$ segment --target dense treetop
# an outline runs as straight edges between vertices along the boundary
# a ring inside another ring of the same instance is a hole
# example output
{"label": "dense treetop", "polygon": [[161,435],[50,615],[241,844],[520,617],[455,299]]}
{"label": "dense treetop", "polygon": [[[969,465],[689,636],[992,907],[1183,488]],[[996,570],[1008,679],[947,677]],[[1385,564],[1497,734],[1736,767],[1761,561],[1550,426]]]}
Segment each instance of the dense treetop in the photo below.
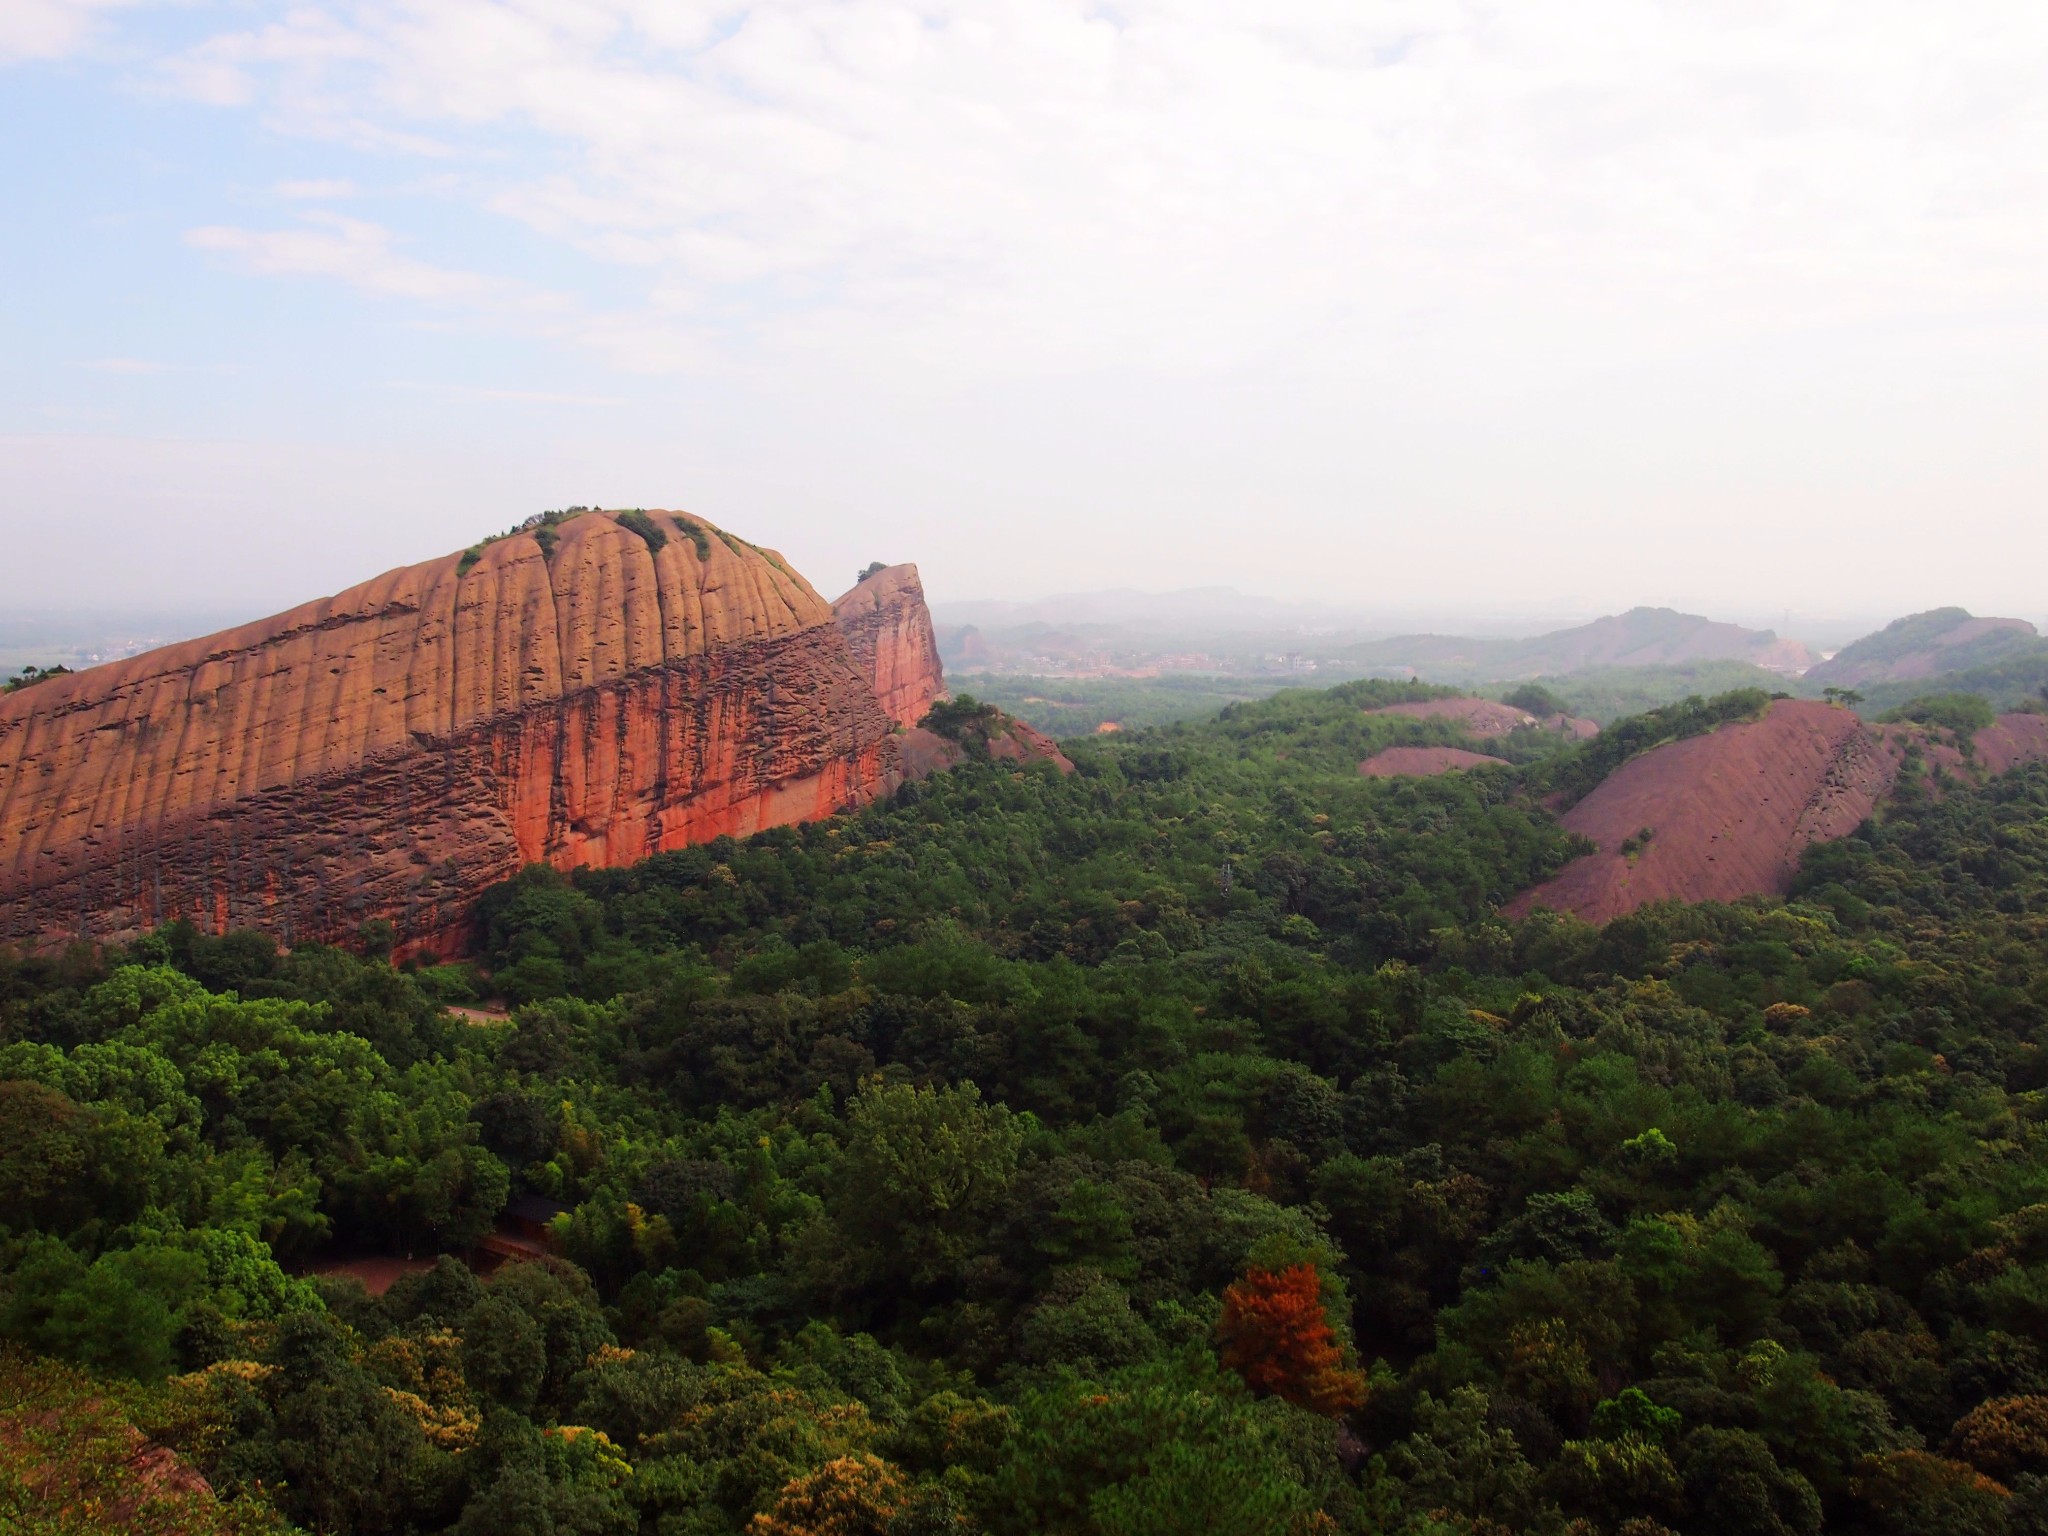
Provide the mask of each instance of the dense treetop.
{"label": "dense treetop", "polygon": [[[231,1517],[350,1532],[957,1533],[1760,1533],[2048,1531],[2048,1157],[2040,1118],[2048,1082],[2048,768],[1896,803],[1855,837],[1814,851],[1790,901],[1647,910],[1598,930],[1555,916],[1503,924],[1492,908],[1574,851],[1535,794],[1577,789],[1616,757],[1531,734],[1494,745],[1511,766],[1428,780],[1361,780],[1357,761],[1392,743],[1456,744],[1448,725],[1361,713],[1418,691],[1374,683],[1233,706],[1213,720],[1069,745],[1077,772],[974,761],[855,816],[568,878],[533,869],[482,901],[477,965],[396,968],[380,957],[169,928],[127,949],[0,959],[0,1326],[20,1351],[0,1374],[0,1507],[57,1452],[9,1428],[95,1377],[137,1426],[205,1472]],[[559,1202],[558,1256],[477,1275],[450,1256],[376,1297],[307,1268],[329,1255],[460,1255],[522,1194]],[[1753,708],[1745,700],[1681,707],[1620,736],[1646,745]],[[492,996],[513,1005],[502,1023],[445,1012]]]}

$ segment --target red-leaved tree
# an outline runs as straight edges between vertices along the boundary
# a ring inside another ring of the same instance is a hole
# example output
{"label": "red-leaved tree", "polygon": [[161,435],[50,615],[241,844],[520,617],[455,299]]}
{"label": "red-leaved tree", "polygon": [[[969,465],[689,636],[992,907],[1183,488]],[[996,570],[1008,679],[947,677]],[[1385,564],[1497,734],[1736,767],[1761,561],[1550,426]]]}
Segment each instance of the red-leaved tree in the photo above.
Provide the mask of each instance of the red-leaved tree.
{"label": "red-leaved tree", "polygon": [[1320,1278],[1313,1263],[1297,1263],[1277,1272],[1254,1267],[1225,1291],[1218,1333],[1223,1361],[1256,1390],[1268,1393],[1333,1418],[1363,1404],[1366,1388],[1360,1371],[1346,1368],[1342,1350],[1323,1303]]}

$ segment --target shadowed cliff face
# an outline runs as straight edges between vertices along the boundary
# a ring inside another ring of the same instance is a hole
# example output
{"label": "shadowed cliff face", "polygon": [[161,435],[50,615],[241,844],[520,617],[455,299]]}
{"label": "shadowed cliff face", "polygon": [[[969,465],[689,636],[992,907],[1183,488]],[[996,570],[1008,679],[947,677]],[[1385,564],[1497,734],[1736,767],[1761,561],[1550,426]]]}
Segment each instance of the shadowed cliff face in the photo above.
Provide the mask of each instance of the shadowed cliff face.
{"label": "shadowed cliff face", "polygon": [[913,727],[946,691],[936,640],[916,566],[904,563],[875,572],[834,602],[831,608],[858,664],[865,670],[884,709],[900,726]]}
{"label": "shadowed cliff face", "polygon": [[823,600],[775,556],[692,520],[650,514],[661,547],[603,513],[489,544],[466,572],[458,555],[401,570],[268,620],[43,684],[0,699],[0,939],[122,935],[183,915],[209,926],[260,925],[289,942],[346,935],[367,918],[389,918],[416,945],[451,941],[475,892],[530,862],[617,864],[715,836],[831,814],[886,792],[899,777],[890,719]]}

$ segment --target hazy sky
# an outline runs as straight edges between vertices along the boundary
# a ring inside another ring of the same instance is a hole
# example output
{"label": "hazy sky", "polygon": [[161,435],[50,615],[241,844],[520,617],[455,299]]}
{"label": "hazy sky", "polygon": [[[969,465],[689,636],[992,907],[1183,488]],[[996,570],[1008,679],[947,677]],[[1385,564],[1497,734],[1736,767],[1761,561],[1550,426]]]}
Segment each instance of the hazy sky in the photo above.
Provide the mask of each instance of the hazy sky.
{"label": "hazy sky", "polygon": [[1417,606],[1594,608],[1667,601],[1739,615],[1928,607],[2048,615],[2048,4],[1413,0],[691,4],[686,0],[0,1],[0,606],[284,606],[571,502],[690,508],[784,552],[830,596],[868,559],[916,559],[940,598],[1227,582],[1253,592]]}

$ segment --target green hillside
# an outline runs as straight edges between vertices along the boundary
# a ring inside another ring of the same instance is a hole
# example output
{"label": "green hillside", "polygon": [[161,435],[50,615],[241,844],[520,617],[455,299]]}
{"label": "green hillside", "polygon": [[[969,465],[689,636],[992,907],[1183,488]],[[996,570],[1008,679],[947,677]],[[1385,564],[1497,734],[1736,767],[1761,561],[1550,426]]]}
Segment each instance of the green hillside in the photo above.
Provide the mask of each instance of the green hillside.
{"label": "green hillside", "polygon": [[1786,691],[1797,687],[1793,681],[1747,662],[1724,660],[1654,666],[1605,668],[1537,679],[1571,715],[1595,720],[1604,726],[1621,718],[1670,705],[1691,697],[1710,697],[1737,690]]}
{"label": "green hillside", "polygon": [[2048,644],[2040,650],[2015,654],[1997,663],[1939,674],[1935,678],[1905,682],[1864,684],[1857,690],[1865,696],[1858,709],[1867,715],[1891,710],[1918,697],[1942,693],[1967,693],[1985,698],[1995,710],[2004,711],[2048,702]]}
{"label": "green hillside", "polygon": [[1778,639],[1771,631],[1755,631],[1666,608],[1640,607],[1577,626],[1528,638],[1467,638],[1431,635],[1413,635],[1360,643],[1338,653],[1344,663],[1382,671],[1406,668],[1431,681],[1458,684],[1558,676],[1616,667],[1635,668],[1732,660],[1756,662]]}
{"label": "green hillside", "polygon": [[[1812,851],[1793,901],[1650,910],[1598,930],[1551,916],[1508,925],[1493,908],[1574,851],[1535,795],[1578,792],[1631,751],[1756,706],[1761,694],[1680,707],[1570,750],[1535,732],[1491,744],[1511,766],[1427,780],[1361,780],[1356,761],[1385,744],[1454,741],[1447,725],[1362,713],[1430,690],[1372,683],[1235,705],[1208,719],[1076,744],[1077,772],[975,761],[852,816],[572,877],[534,868],[483,898],[474,964],[395,968],[377,956],[171,927],[122,949],[0,955],[0,1328],[16,1347],[0,1412],[0,1524],[57,1530],[21,1498],[82,1403],[101,1402],[208,1479],[224,1507],[333,1532],[815,1533],[1694,1536],[2039,1530],[2048,1514],[2048,1360],[2042,1357],[2048,1004],[2048,769],[1899,803],[1857,837]],[[554,1252],[478,1274],[463,1261],[512,1200]],[[414,1270],[376,1298],[323,1262],[411,1256]],[[444,1011],[496,997],[510,1017]]]}
{"label": "green hillside", "polygon": [[[1908,616],[1850,644],[1806,674],[1808,685],[1849,684],[1861,689],[1919,682],[1923,685],[1936,676],[2048,661],[2048,640],[2035,633],[2032,626],[2016,620],[1979,620],[1961,607],[1946,607]],[[1939,691],[1960,691],[1945,682]]]}

